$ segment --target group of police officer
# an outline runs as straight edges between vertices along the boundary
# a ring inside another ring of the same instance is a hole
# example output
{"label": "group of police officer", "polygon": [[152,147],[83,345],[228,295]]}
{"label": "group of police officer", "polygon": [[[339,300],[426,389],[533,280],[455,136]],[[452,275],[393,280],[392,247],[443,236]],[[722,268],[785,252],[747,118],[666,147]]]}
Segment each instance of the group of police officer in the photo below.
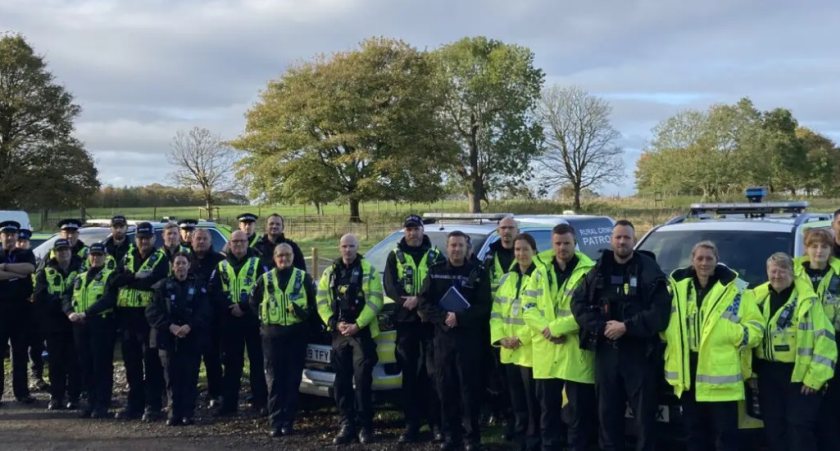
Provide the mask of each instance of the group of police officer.
{"label": "group of police officer", "polygon": [[[665,276],[652,256],[635,250],[635,229],[628,220],[615,222],[610,247],[595,261],[576,249],[575,229],[564,223],[553,228],[550,249],[540,252],[532,235],[520,234],[512,216],[498,222],[499,237],[482,261],[476,260],[469,235],[455,230],[447,236],[445,255],[425,236],[422,218],[412,215],[404,220],[405,236],[388,257],[383,276],[359,253],[359,240],[350,233],[339,240],[340,256],[314,284],[298,246],[283,235],[283,217],[270,215],[263,238],[253,232],[257,216],[244,213],[223,254],[213,250],[209,233],[190,220],[164,226],[164,246],[156,250],[153,224],[137,223],[133,244],[126,239],[127,220],[121,216],[112,217],[110,239],[87,247],[78,240],[79,220],[61,221],[61,236],[35,278],[34,309],[49,351],[51,409],[78,408],[84,417],[105,418],[111,403],[114,341],[119,338],[129,386],[128,400],[116,418],[161,419],[165,387],[170,425],[192,424],[197,396],[197,377],[202,357],[207,368],[208,394],[217,416],[236,413],[246,349],[250,363],[251,406],[268,415],[272,437],[293,434],[307,341],[323,326],[331,334],[335,397],[341,422],[334,444],[373,441],[372,372],[377,362],[376,342],[384,294],[395,301],[396,356],[402,371],[405,427],[399,443],[418,442],[424,421],[442,449],[480,449],[481,413],[488,370],[500,370],[511,409],[511,437],[520,449],[624,449],[627,406],[635,424],[636,450],[654,450],[659,381],[666,380],[680,401],[690,449],[739,450],[738,424],[745,400],[763,420],[770,449],[837,449],[840,444],[840,391],[834,369],[837,358],[836,328],[840,326],[840,246],[829,231],[811,228],[805,236],[806,256],[794,258],[780,252],[767,259],[768,282],[751,288],[719,260],[716,244],[705,240],[694,244],[690,265]],[[20,402],[32,402],[26,383],[27,338],[25,322],[35,265],[33,253],[17,245],[19,223],[0,223],[0,342],[11,341],[14,395]],[[840,210],[833,221],[840,229]]]}

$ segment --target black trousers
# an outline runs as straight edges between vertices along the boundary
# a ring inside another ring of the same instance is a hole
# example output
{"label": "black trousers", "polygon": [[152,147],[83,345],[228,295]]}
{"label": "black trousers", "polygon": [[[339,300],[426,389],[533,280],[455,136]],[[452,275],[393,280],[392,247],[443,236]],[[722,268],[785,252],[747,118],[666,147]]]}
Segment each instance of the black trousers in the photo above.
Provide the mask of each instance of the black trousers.
{"label": "black trousers", "polygon": [[223,376],[221,354],[221,325],[217,317],[213,318],[208,335],[208,342],[204,348],[202,357],[206,372],[207,386],[208,395],[212,398],[220,398],[223,394]]}
{"label": "black trousers", "polygon": [[263,344],[264,360],[268,390],[268,401],[269,423],[272,428],[279,428],[283,426],[291,426],[294,422],[298,410],[299,400],[299,391],[306,354],[306,348],[308,339],[307,328],[299,328],[299,333],[292,333],[270,336],[263,336]]}
{"label": "black trousers", "polygon": [[[481,371],[482,385],[483,389],[480,395],[483,409],[497,420],[502,420],[509,425],[513,422],[512,418],[511,403],[508,386],[507,375],[503,365],[500,360],[500,349],[492,346],[485,346],[481,351],[484,355],[482,363],[483,367]],[[489,329],[487,329],[485,343],[489,343]]]}
{"label": "black trousers", "polygon": [[802,395],[801,391],[802,383],[791,383],[793,364],[761,361],[757,368],[760,408],[763,413],[764,429],[767,438],[768,448],[772,451],[803,451],[817,449],[816,430],[818,417],[822,401],[822,394]]}
{"label": "black trousers", "polygon": [[334,391],[336,403],[340,412],[342,425],[354,429],[358,427],[365,429],[372,428],[373,417],[372,394],[372,371],[378,360],[375,341],[371,338],[369,328],[364,328],[355,337],[345,337],[337,332],[333,332],[332,343],[332,360],[336,373],[334,383]]}
{"label": "black trousers", "polygon": [[142,413],[144,409],[157,413],[161,410],[163,402],[164,380],[162,366],[157,349],[151,348],[149,339],[150,329],[146,319],[144,308],[117,308],[117,316],[121,333],[121,347],[129,390],[126,408],[136,413]]}
{"label": "black trousers", "polygon": [[840,450],[840,374],[838,374],[838,368],[835,368],[835,375],[829,383],[821,404],[820,412],[818,416],[817,433],[818,449],[821,451],[836,451]]}
{"label": "black trousers", "polygon": [[28,353],[30,361],[30,367],[31,375],[36,378],[43,378],[44,361],[43,354],[45,347],[45,335],[41,317],[39,317],[42,311],[32,303],[28,303],[27,307],[29,318],[29,327],[27,340],[29,346]]}
{"label": "black trousers", "polygon": [[78,400],[82,387],[80,366],[72,329],[64,332],[55,332],[47,334],[47,348],[49,352],[50,393],[52,398],[60,401],[65,399],[65,393],[70,400]]}
{"label": "black trousers", "polygon": [[107,411],[111,403],[113,383],[113,359],[116,334],[116,323],[112,313],[104,317],[99,316],[87,318],[83,324],[74,324],[73,329],[73,335],[78,357],[83,389],[87,393],[88,405],[91,410]]}
{"label": "black trousers", "polygon": [[[597,407],[594,384],[589,384],[567,381],[560,379],[536,379],[536,391],[541,410],[540,425],[543,451],[558,451],[564,449],[566,443],[571,451],[586,451],[590,450],[595,441],[597,426]],[[568,404],[563,409],[563,392],[565,388]]]}
{"label": "black trousers", "polygon": [[[30,396],[27,377],[27,365],[28,357],[27,353],[28,343],[27,327],[28,323],[26,315],[27,311],[24,300],[14,301],[5,300],[0,302],[0,346],[5,347],[7,343],[11,343],[12,381],[13,391],[15,398],[24,398]],[[4,387],[5,379],[5,372],[0,370],[0,387]]]}
{"label": "black trousers", "polygon": [[633,413],[635,426],[637,451],[648,451],[656,449],[657,383],[661,374],[661,360],[647,355],[639,348],[633,349],[633,344],[628,345],[626,349],[614,347],[609,343],[600,343],[596,352],[595,367],[596,393],[598,406],[599,438],[601,449],[605,451],[625,450],[625,413],[628,403]]}
{"label": "black trousers", "polygon": [[[197,337],[172,340],[175,349],[159,350],[159,356],[164,372],[167,393],[170,403],[170,418],[193,418],[198,394],[197,387],[202,348]],[[196,332],[191,330],[191,334]]]}
{"label": "black trousers", "polygon": [[249,361],[249,379],[253,405],[258,408],[266,407],[267,401],[267,388],[263,362],[264,358],[262,346],[262,341],[259,330],[259,325],[255,317],[248,315],[239,318],[229,317],[222,319],[221,347],[223,370],[223,404],[222,409],[226,411],[237,411],[239,402],[239,393],[246,349]]}
{"label": "black trousers", "polygon": [[504,364],[504,366],[514,420],[514,428],[515,440],[521,450],[539,449],[540,440],[540,406],[537,400],[535,383],[533,377],[531,368],[512,364]]}
{"label": "black trousers", "polygon": [[727,451],[736,451],[740,449],[738,424],[738,405],[737,401],[727,402],[696,402],[695,391],[684,392],[681,398],[682,411],[687,434],[686,451],[704,451],[708,450]]}
{"label": "black trousers", "polygon": [[406,429],[419,430],[423,419],[426,419],[430,428],[440,427],[440,406],[434,381],[434,365],[433,330],[428,324],[414,323],[402,323],[397,325],[396,344],[396,359],[401,368],[402,380],[402,396]]}
{"label": "black trousers", "polygon": [[563,449],[567,434],[565,423],[563,421],[562,411],[563,407],[563,392],[565,381],[561,379],[535,379],[536,393],[539,400],[540,408],[540,420],[541,442],[542,450],[547,451],[559,451]]}
{"label": "black trousers", "polygon": [[448,441],[459,442],[463,439],[471,443],[480,443],[480,416],[479,401],[483,391],[482,380],[482,349],[488,347],[482,335],[466,329],[460,330],[456,328],[448,332],[435,330],[434,349],[437,387],[442,409],[442,431]]}

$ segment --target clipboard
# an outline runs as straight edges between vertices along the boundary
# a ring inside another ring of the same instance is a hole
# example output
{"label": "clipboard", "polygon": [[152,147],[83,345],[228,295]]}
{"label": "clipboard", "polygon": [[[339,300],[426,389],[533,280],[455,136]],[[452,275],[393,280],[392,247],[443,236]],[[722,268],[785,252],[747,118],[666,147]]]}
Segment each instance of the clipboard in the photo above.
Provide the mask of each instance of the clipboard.
{"label": "clipboard", "polygon": [[439,301],[440,308],[449,312],[460,313],[465,311],[471,307],[471,305],[453,285],[446,292]]}

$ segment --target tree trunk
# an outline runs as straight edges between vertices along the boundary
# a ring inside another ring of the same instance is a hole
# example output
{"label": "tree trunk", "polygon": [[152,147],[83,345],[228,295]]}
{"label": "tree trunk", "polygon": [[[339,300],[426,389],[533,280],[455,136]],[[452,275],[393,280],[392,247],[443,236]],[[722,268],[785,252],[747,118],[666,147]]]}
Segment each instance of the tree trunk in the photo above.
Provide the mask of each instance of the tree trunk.
{"label": "tree trunk", "polygon": [[581,189],[580,185],[575,184],[574,186],[573,184],[574,192],[574,208],[575,212],[579,212],[581,209],[580,196],[581,198]]}
{"label": "tree trunk", "polygon": [[355,223],[361,222],[360,213],[360,200],[352,198],[350,200],[350,222]]}
{"label": "tree trunk", "polygon": [[482,181],[478,176],[474,175],[471,181],[471,189],[469,195],[470,213],[481,213],[481,201],[483,197],[483,189],[484,189]]}

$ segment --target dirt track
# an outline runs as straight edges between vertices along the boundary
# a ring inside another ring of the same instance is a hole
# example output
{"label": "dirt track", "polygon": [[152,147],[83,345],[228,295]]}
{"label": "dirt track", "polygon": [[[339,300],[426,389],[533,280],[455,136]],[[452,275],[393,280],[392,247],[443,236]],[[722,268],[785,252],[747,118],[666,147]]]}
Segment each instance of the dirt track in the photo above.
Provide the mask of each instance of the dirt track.
{"label": "dirt track", "polygon": [[[162,422],[148,424],[137,421],[79,419],[72,411],[51,412],[46,410],[48,396],[44,393],[34,393],[39,402],[33,405],[25,405],[15,402],[8,386],[0,412],[0,447],[4,450],[30,449],[37,450],[94,449],[132,450],[165,449],[192,450],[266,448],[297,450],[328,448],[346,450],[395,450],[399,449],[436,450],[437,446],[428,443],[402,447],[395,444],[401,429],[400,414],[381,407],[375,425],[375,443],[367,446],[355,445],[336,448],[330,442],[337,429],[334,410],[330,400],[308,397],[302,399],[303,406],[295,435],[276,439],[269,438],[266,420],[244,406],[237,417],[221,419],[211,417],[208,410],[202,407],[197,412],[195,426],[169,427]],[[510,449],[499,444],[486,447],[491,450]],[[123,396],[118,392],[116,405]]]}

